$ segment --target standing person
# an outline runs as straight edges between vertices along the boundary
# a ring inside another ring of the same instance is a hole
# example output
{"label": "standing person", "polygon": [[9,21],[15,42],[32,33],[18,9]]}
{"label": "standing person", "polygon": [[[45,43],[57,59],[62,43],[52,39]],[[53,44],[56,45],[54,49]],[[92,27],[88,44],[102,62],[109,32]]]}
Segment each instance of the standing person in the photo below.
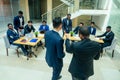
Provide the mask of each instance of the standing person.
{"label": "standing person", "polygon": [[[66,46],[66,51],[73,54],[72,60],[70,65],[69,68],[69,72],[70,72],[72,76],[72,80],[88,80],[89,76],[92,76],[94,74],[93,65],[93,60],[95,59],[99,59],[100,53],[100,44],[94,41],[91,41],[89,38],[89,32],[87,27],[82,27],[79,32],[79,36],[81,39],[82,40],[78,42],[74,42],[70,44],[70,40],[68,39],[67,38],[65,44]],[[66,37],[68,38],[69,36]]]}
{"label": "standing person", "polygon": [[23,13],[24,12],[20,11],[18,12],[18,16],[14,17],[14,22],[13,20],[14,26],[14,30],[15,28],[17,32],[18,30],[18,28],[22,26],[24,26],[24,20]]}
{"label": "standing person", "polygon": [[40,25],[39,30],[40,33],[44,33],[49,30],[49,26],[47,25],[45,20],[43,20],[42,23],[42,25]]}
{"label": "standing person", "polygon": [[33,21],[29,20],[27,25],[25,26],[24,30],[24,34],[31,33],[32,31],[35,32],[35,29],[33,25],[32,26],[32,22]]}
{"label": "standing person", "polygon": [[84,26],[84,23],[80,22],[79,26],[78,26],[72,31],[76,34],[80,33],[79,32],[79,29]]}
{"label": "standing person", "polygon": [[96,35],[96,33],[95,22],[91,22],[91,26],[88,27],[89,33],[92,35]]}
{"label": "standing person", "polygon": [[54,19],[53,22],[53,28],[55,29],[46,32],[45,35],[45,40],[46,54],[46,58],[45,56],[46,60],[46,61],[50,68],[51,66],[53,70],[52,80],[57,80],[61,78],[63,76],[60,76],[61,71],[63,66],[63,57],[65,56],[63,48],[63,45],[64,41],[61,36],[60,36],[58,32],[62,29],[62,22],[60,17],[58,17]]}
{"label": "standing person", "polygon": [[71,14],[67,14],[67,18],[63,19],[62,25],[63,23],[62,29],[63,27],[63,32],[68,33],[71,31],[72,31],[72,25]]}

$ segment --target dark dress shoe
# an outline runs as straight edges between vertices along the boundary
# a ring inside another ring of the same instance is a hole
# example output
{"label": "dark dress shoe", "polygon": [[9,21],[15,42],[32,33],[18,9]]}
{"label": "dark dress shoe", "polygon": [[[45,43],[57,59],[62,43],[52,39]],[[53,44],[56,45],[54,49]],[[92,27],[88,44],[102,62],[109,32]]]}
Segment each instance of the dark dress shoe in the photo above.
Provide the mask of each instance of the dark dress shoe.
{"label": "dark dress shoe", "polygon": [[58,78],[58,80],[62,78],[61,74]]}

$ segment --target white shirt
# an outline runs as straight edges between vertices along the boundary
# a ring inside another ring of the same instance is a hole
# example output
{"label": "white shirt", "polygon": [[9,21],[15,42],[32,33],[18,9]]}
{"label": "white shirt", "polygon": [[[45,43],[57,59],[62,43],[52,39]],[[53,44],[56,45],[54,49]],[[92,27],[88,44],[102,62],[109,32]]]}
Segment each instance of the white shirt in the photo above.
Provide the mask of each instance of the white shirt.
{"label": "white shirt", "polygon": [[67,27],[69,24],[69,20],[67,20]]}
{"label": "white shirt", "polygon": [[93,28],[91,26],[91,34],[93,32]]}
{"label": "white shirt", "polygon": [[22,24],[23,21],[22,17],[19,18],[20,22],[20,26],[24,26]]}
{"label": "white shirt", "polygon": [[111,32],[111,31],[107,33],[106,36]]}

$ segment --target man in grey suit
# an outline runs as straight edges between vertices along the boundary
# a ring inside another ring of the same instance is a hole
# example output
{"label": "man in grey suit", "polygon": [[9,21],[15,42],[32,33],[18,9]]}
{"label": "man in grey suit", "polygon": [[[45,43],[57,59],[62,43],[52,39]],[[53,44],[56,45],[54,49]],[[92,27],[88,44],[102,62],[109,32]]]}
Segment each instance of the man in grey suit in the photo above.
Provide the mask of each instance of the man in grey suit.
{"label": "man in grey suit", "polygon": [[[87,27],[81,27],[79,31],[79,36],[81,39],[82,40],[78,42],[74,42],[70,44],[70,40],[68,39],[66,39],[65,46],[66,44],[66,51],[73,54],[73,57],[71,63],[69,67],[69,72],[70,72],[72,76],[72,80],[88,80],[89,76],[92,76],[94,74],[93,65],[93,60],[96,59],[96,60],[99,59],[100,53],[100,44],[94,41],[91,41],[89,38],[90,33],[89,32]],[[69,37],[67,34],[66,37],[69,38]]]}
{"label": "man in grey suit", "polygon": [[64,41],[61,37],[58,32],[62,29],[62,22],[60,17],[58,17],[53,20],[53,25],[54,29],[46,32],[45,35],[45,43],[46,51],[46,55],[45,59],[46,57],[46,61],[48,65],[48,66],[53,68],[53,73],[52,80],[57,80],[61,78],[63,76],[60,76],[61,71],[63,66],[63,59],[65,55],[64,53],[63,46]]}

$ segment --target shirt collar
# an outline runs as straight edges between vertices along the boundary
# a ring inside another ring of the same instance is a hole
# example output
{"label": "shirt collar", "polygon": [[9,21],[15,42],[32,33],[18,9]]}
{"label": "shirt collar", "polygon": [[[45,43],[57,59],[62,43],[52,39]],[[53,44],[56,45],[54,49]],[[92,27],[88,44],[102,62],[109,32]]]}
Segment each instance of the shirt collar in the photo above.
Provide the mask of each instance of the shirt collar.
{"label": "shirt collar", "polygon": [[59,32],[57,30],[53,29],[53,31],[57,32],[58,34]]}

